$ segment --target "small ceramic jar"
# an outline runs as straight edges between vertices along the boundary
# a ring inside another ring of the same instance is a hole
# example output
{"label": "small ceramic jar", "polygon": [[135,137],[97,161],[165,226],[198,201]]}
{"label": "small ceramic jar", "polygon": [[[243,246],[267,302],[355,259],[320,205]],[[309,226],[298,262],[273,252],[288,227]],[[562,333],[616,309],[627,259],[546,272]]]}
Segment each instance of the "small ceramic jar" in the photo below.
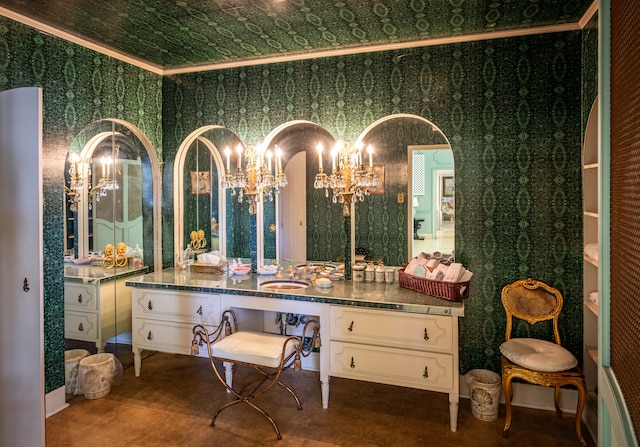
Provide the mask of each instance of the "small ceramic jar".
{"label": "small ceramic jar", "polygon": [[381,262],[376,269],[375,272],[375,279],[376,283],[384,283],[385,281],[385,269]]}
{"label": "small ceramic jar", "polygon": [[365,279],[365,266],[361,264],[356,264],[352,266],[352,278],[353,282],[363,282]]}
{"label": "small ceramic jar", "polygon": [[365,281],[368,282],[374,282],[375,280],[375,270],[372,264],[370,264],[366,267],[365,272]]}

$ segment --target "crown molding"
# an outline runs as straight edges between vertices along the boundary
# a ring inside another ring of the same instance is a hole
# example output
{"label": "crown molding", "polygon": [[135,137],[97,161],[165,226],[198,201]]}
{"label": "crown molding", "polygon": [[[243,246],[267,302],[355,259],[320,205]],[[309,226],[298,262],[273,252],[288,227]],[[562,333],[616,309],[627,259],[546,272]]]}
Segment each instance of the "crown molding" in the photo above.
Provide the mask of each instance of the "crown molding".
{"label": "crown molding", "polygon": [[98,44],[94,42],[63,31],[51,26],[17,13],[6,8],[0,6],[0,15],[4,16],[15,21],[36,29],[42,32],[76,44],[121,61],[135,66],[159,75],[163,75],[163,67],[153,64],[147,62],[124,53],[116,51],[103,45]]}
{"label": "crown molding", "polygon": [[531,35],[576,31],[583,29],[599,8],[599,0],[595,0],[578,22],[546,26],[489,32],[403,42],[388,43],[364,46],[335,49],[306,53],[283,55],[255,59],[237,60],[217,63],[193,65],[171,68],[162,67],[86,39],[77,36],[12,11],[4,7],[0,7],[0,15],[36,29],[42,32],[79,45],[97,52],[156,74],[164,76],[190,73],[202,71],[210,71],[304,60],[388,51],[489,40],[519,37]]}

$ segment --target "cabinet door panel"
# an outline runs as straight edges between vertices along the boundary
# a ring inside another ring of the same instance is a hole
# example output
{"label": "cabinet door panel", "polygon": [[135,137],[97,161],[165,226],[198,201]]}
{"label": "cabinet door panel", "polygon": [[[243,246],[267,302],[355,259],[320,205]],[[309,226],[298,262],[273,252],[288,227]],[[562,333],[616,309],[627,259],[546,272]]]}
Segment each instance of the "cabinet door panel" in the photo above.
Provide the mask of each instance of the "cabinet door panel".
{"label": "cabinet door panel", "polygon": [[331,338],[346,341],[423,350],[452,351],[453,329],[452,317],[433,315],[413,314],[379,310],[355,309],[337,306],[332,306],[330,310],[330,332]]}
{"label": "cabinet door panel", "polygon": [[148,318],[169,319],[173,321],[181,321],[202,322],[218,324],[220,317],[220,295],[171,292],[151,291],[136,291],[133,300],[133,311],[134,315]]}
{"label": "cabinet door panel", "polygon": [[97,341],[99,336],[98,315],[94,313],[86,313],[69,311],[65,313],[65,337],[76,340]]}
{"label": "cabinet door panel", "polygon": [[73,308],[79,310],[90,310],[95,311],[98,309],[96,295],[96,285],[74,284],[65,284],[64,289],[64,296],[65,308]]}
{"label": "cabinet door panel", "polygon": [[[135,319],[132,334],[134,348],[191,355],[191,344],[193,337],[193,324],[187,323],[179,323],[164,321]],[[204,345],[200,347],[199,357],[208,357],[207,349]],[[216,328],[212,326],[206,326],[211,331]]]}
{"label": "cabinet door panel", "polygon": [[330,346],[331,353],[330,364],[331,375],[336,376],[389,384],[439,391],[451,391],[454,383],[453,374],[453,356],[448,354],[413,351],[383,347],[361,345],[331,341]]}

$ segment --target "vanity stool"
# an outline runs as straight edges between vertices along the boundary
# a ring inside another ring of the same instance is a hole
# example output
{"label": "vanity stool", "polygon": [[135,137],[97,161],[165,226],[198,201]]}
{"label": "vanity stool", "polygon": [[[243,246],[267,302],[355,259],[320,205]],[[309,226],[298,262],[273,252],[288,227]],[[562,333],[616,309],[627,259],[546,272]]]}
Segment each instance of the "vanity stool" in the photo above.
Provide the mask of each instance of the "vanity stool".
{"label": "vanity stool", "polygon": [[[246,404],[266,417],[275,429],[278,440],[282,439],[280,432],[274,420],[262,409],[251,401],[260,396],[277,384],[286,389],[294,398],[299,410],[303,410],[299,399],[291,388],[279,380],[282,372],[292,366],[297,371],[301,369],[301,357],[307,357],[313,349],[320,347],[319,323],[315,320],[309,320],[304,326],[301,337],[246,331],[238,331],[237,315],[231,310],[223,311],[221,324],[210,333],[202,324],[194,326],[191,353],[196,356],[201,345],[206,344],[211,365],[216,376],[226,388],[228,393],[232,393],[236,399],[221,406],[214,415],[210,425],[213,427],[218,416],[223,410],[240,403]],[[232,387],[232,368],[234,364],[243,364],[253,367],[262,377],[254,387],[244,394]],[[223,362],[225,370],[225,380],[222,376],[215,361]],[[305,343],[308,330],[312,330],[309,343]]]}

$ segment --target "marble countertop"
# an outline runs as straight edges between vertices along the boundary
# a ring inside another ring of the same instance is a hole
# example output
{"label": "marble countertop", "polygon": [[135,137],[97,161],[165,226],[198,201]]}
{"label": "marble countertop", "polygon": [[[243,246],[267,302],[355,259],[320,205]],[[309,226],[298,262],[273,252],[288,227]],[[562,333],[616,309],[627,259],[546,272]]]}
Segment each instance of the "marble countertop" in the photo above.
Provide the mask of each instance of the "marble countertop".
{"label": "marble countertop", "polygon": [[269,280],[274,280],[275,276],[251,274],[242,276],[214,273],[198,273],[185,269],[166,269],[138,276],[132,276],[124,282],[128,286],[138,288],[166,290],[177,290],[234,295],[256,296],[260,297],[362,307],[396,310],[406,312],[441,315],[464,316],[464,304],[460,302],[452,302],[413,291],[399,286],[397,280],[393,284],[362,282],[353,282],[349,280],[332,281],[332,287],[324,288],[313,285],[303,289],[283,290],[267,290],[259,284]]}
{"label": "marble countertop", "polygon": [[99,266],[90,265],[90,264],[85,265],[65,264],[64,271],[64,275],[65,281],[89,284],[97,284],[122,278],[133,275],[148,273],[149,267],[147,266],[135,268],[131,266],[119,267],[114,267],[109,269],[105,269]]}

